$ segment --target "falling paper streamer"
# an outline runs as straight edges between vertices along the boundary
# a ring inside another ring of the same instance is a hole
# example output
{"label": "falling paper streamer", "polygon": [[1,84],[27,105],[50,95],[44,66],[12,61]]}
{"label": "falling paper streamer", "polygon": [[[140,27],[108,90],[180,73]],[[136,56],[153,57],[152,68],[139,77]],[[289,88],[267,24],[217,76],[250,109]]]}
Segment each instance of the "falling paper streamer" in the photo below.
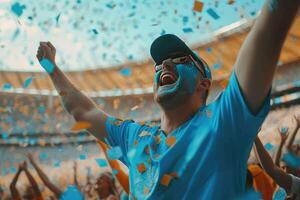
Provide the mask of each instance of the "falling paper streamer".
{"label": "falling paper streamer", "polygon": [[92,125],[88,122],[84,121],[79,121],[75,123],[71,129],[71,131],[78,131],[90,128],[91,126]]}

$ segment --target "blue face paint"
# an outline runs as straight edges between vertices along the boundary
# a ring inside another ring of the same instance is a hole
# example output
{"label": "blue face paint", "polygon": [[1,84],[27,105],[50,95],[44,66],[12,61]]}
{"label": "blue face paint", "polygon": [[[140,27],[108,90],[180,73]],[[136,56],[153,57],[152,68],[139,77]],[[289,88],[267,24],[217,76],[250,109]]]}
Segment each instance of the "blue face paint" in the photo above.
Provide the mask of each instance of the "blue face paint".
{"label": "blue face paint", "polygon": [[193,63],[189,63],[191,64],[180,64],[176,65],[176,69],[178,76],[178,78],[176,82],[172,84],[161,86],[159,86],[159,81],[162,71],[156,73],[154,77],[154,81],[155,95],[156,101],[161,105],[166,108],[171,108],[175,106],[179,105],[182,103],[189,97],[193,94],[196,88],[196,86],[199,74],[199,70],[195,67]]}

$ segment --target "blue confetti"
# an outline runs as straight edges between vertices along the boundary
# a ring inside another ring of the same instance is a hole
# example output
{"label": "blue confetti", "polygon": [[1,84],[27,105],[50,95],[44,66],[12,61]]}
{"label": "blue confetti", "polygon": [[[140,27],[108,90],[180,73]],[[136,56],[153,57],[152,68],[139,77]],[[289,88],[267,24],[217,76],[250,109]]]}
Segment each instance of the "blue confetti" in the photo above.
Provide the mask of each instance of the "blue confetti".
{"label": "blue confetti", "polygon": [[33,79],[33,77],[31,76],[29,77],[25,80],[23,84],[23,88],[26,89],[31,83]]}
{"label": "blue confetti", "polygon": [[80,160],[86,160],[87,156],[83,154],[82,153],[79,157]]}
{"label": "blue confetti", "polygon": [[288,130],[288,128],[284,127],[282,127],[281,130],[282,133],[286,134]]}
{"label": "blue confetti", "polygon": [[58,24],[61,14],[60,12],[56,17],[55,19],[57,24]]}
{"label": "blue confetti", "polygon": [[96,36],[98,33],[99,32],[95,29],[92,29],[92,31]]}
{"label": "blue confetti", "polygon": [[209,8],[207,11],[207,12],[210,16],[216,20],[220,18],[220,17],[213,9]]}
{"label": "blue confetti", "polygon": [[11,7],[12,12],[18,16],[19,17],[23,14],[23,10],[27,7],[25,5],[21,5],[19,2],[15,2],[17,3],[14,3]]}
{"label": "blue confetti", "polygon": [[0,135],[2,138],[2,139],[6,140],[9,136],[8,133],[2,132]]}
{"label": "blue confetti", "polygon": [[49,60],[45,58],[43,58],[40,62],[41,66],[45,69],[48,74],[49,74],[53,73],[54,69],[54,64]]}
{"label": "blue confetti", "polygon": [[56,160],[54,163],[54,166],[55,168],[60,167],[61,163],[61,161],[60,160]]}
{"label": "blue confetti", "polygon": [[273,148],[273,145],[270,143],[268,143],[264,145],[265,149],[269,151]]}
{"label": "blue confetti", "polygon": [[40,105],[38,109],[38,112],[41,113],[45,113],[46,109],[47,108],[43,105]]}
{"label": "blue confetti", "polygon": [[112,2],[109,3],[107,3],[106,6],[107,8],[112,9],[117,5]]}
{"label": "blue confetti", "polygon": [[300,157],[297,156],[290,152],[288,153],[287,153],[283,156],[282,160],[286,163],[287,163],[288,166],[295,168],[299,168],[300,166]]}
{"label": "blue confetti", "polygon": [[193,29],[191,28],[184,28],[182,29],[184,33],[189,33],[193,32]]}
{"label": "blue confetti", "polygon": [[108,165],[105,159],[97,158],[95,160],[100,167],[107,167]]}
{"label": "blue confetti", "polygon": [[119,71],[121,75],[122,74],[124,76],[129,76],[133,73],[132,72],[131,68],[124,68]]}
{"label": "blue confetti", "polygon": [[48,158],[48,154],[46,153],[40,153],[39,158],[41,161],[46,160]]}
{"label": "blue confetti", "polygon": [[107,155],[110,160],[116,160],[120,158],[121,156],[122,158],[122,151],[120,147],[118,146],[116,147],[114,147],[108,150],[107,151]]}
{"label": "blue confetti", "polygon": [[5,90],[7,90],[12,89],[12,85],[8,83],[5,83],[2,88]]}
{"label": "blue confetti", "polygon": [[221,68],[221,64],[219,63],[217,63],[213,65],[212,68],[216,70],[220,69]]}
{"label": "blue confetti", "polygon": [[205,50],[209,53],[211,53],[212,52],[212,48],[210,47]]}
{"label": "blue confetti", "polygon": [[10,173],[16,173],[17,171],[18,170],[14,167],[10,167],[10,171],[9,169]]}

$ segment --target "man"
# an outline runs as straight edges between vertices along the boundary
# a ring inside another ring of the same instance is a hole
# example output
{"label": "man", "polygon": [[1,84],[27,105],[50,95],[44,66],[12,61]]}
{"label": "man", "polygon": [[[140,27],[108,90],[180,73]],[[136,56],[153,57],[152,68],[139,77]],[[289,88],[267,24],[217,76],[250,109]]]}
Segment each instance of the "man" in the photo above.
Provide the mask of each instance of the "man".
{"label": "man", "polygon": [[91,126],[88,131],[103,142],[106,137],[110,146],[119,146],[123,152],[122,161],[129,167],[130,193],[130,199],[231,199],[241,194],[245,191],[247,160],[257,132],[269,110],[269,96],[271,85],[279,55],[285,38],[299,7],[299,0],[284,0],[272,1],[268,0],[255,24],[242,47],[227,89],[212,103],[206,106],[206,99],[211,83],[211,79],[209,70],[205,63],[186,46],[180,39],[173,35],[164,35],[155,40],[151,47],[151,55],[155,62],[154,97],[161,109],[161,127],[150,127],[132,122],[118,120],[108,115],[98,108],[94,102],[78,90],[67,78],[55,63],[55,47],[49,42],[41,42],[37,56],[42,65],[48,72],[58,92],[67,111],[78,121],[90,122]]}
{"label": "man", "polygon": [[291,196],[294,198],[292,199],[300,200],[300,178],[293,175],[285,172],[279,167],[275,165],[271,157],[267,151],[265,149],[258,136],[255,141],[255,151],[256,155],[262,166],[268,175],[281,187]]}

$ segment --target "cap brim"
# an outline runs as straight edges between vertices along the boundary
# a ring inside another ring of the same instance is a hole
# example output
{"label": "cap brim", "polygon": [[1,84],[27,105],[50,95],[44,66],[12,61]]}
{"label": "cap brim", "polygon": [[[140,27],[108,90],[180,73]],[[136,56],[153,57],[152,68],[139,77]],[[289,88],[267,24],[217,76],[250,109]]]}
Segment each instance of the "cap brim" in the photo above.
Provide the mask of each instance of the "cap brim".
{"label": "cap brim", "polygon": [[150,53],[153,59],[156,64],[161,64],[163,60],[165,60],[173,56],[178,55],[192,55],[193,53],[191,49],[179,38],[175,35],[170,34],[166,34],[155,39],[151,46],[150,51]]}

